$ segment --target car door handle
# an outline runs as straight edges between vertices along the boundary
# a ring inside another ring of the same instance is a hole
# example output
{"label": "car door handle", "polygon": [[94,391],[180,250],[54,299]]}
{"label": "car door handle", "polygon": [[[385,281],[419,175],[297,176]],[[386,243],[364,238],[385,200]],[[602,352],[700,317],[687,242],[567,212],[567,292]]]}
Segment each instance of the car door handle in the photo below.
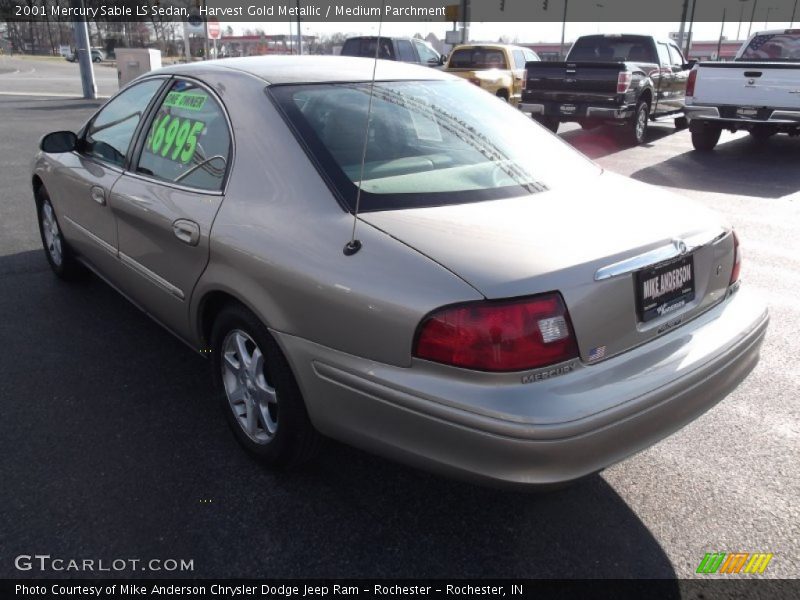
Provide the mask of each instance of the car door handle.
{"label": "car door handle", "polygon": [[102,187],[96,186],[92,186],[90,192],[91,198],[101,206],[106,206],[106,196],[105,191]]}
{"label": "car door handle", "polygon": [[174,222],[172,227],[175,236],[181,241],[191,246],[195,246],[199,243],[200,235],[200,229],[198,224],[192,221],[184,219],[179,219]]}

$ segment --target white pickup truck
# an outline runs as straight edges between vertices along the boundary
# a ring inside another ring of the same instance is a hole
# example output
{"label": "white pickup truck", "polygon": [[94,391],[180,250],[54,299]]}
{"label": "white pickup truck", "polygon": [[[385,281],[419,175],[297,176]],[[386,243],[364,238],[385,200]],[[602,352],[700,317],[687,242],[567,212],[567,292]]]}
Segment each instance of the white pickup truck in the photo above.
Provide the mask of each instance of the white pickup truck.
{"label": "white pickup truck", "polygon": [[710,151],[716,146],[722,129],[733,131],[746,130],[758,140],[764,140],[777,133],[800,135],[800,29],[759,31],[743,45],[733,62],[699,62],[690,73],[687,84],[685,113],[689,120],[693,146],[700,151]]}

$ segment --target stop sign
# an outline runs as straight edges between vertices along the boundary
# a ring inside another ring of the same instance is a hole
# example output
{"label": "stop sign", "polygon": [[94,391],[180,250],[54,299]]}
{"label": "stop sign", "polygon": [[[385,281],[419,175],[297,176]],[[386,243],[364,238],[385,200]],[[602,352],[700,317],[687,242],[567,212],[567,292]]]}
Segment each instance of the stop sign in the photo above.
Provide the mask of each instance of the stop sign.
{"label": "stop sign", "polygon": [[215,20],[208,20],[207,25],[208,38],[218,40],[221,36],[221,29],[219,21]]}

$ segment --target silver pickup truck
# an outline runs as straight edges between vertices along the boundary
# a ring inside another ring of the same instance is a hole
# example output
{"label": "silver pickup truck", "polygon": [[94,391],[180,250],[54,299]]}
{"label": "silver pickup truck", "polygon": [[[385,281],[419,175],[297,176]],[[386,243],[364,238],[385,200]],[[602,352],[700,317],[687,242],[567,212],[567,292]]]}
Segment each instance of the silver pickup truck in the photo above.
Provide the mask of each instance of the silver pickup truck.
{"label": "silver pickup truck", "polygon": [[800,135],[800,29],[759,31],[745,43],[733,62],[704,62],[697,64],[691,72],[687,85],[685,114],[689,118],[693,146],[700,151],[711,151],[716,145],[724,128],[732,132],[746,130],[758,140],[765,140],[777,133],[786,133],[793,136]]}

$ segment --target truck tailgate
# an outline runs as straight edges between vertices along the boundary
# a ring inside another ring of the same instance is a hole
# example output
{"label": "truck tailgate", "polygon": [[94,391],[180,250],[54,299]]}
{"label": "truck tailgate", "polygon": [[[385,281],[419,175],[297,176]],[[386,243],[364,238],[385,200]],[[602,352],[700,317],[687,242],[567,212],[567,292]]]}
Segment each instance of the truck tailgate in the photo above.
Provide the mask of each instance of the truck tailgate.
{"label": "truck tailgate", "polygon": [[524,100],[532,99],[563,101],[581,100],[588,101],[597,100],[612,101],[616,95],[618,74],[626,68],[623,62],[527,62],[526,67],[526,86],[523,95]]}
{"label": "truck tailgate", "polygon": [[747,107],[764,107],[794,109],[800,109],[800,63],[733,62],[735,63],[701,63],[698,67],[693,104],[721,106],[729,105]]}

